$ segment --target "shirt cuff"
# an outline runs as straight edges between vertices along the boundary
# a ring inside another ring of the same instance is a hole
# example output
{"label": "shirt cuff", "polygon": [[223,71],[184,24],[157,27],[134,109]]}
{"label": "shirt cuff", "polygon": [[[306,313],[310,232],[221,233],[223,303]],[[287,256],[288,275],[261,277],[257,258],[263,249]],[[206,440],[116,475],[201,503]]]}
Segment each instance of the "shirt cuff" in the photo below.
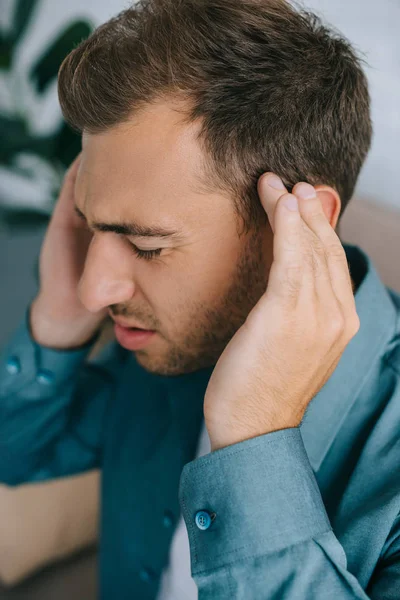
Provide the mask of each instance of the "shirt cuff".
{"label": "shirt cuff", "polygon": [[254,556],[277,552],[289,546],[309,539],[332,529],[315,476],[308,458],[299,427],[295,427],[272,432],[225,447],[195,459],[183,466],[179,486],[179,500],[189,538],[192,576]]}
{"label": "shirt cuff", "polygon": [[13,395],[30,384],[33,396],[40,389],[40,397],[54,394],[54,388],[68,381],[89,353],[99,334],[97,332],[88,343],[76,349],[54,349],[45,347],[38,344],[31,335],[29,321],[30,305],[26,311],[24,319],[0,355],[0,396]]}

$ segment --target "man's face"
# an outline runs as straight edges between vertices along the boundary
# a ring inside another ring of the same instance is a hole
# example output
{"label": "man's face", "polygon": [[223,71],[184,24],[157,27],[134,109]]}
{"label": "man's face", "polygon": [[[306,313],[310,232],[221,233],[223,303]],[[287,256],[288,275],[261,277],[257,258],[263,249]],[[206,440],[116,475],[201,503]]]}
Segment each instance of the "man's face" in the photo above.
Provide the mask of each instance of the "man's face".
{"label": "man's face", "polygon": [[[165,375],[176,375],[215,365],[224,348],[245,319],[266,288],[272,257],[272,233],[269,227],[258,233],[238,235],[239,226],[232,199],[220,192],[212,194],[201,191],[202,165],[203,156],[196,138],[197,126],[180,124],[181,116],[168,105],[159,103],[150,107],[127,123],[105,133],[93,135],[84,134],[82,159],[75,187],[77,207],[85,216],[94,233],[79,288],[80,299],[86,308],[94,312],[108,307],[111,316],[133,325],[156,331],[144,347],[135,351],[136,360],[149,372]],[[94,223],[155,226],[178,232],[176,237],[144,237],[94,229]],[[162,249],[160,254],[149,260],[136,255],[132,244],[143,251]]]}

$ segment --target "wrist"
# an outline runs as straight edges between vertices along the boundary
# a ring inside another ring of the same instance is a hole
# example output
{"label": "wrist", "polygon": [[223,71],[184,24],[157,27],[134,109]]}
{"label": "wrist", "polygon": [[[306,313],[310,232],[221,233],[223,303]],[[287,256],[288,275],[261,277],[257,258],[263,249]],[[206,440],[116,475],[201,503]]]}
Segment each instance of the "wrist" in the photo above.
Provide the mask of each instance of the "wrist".
{"label": "wrist", "polygon": [[229,426],[229,430],[223,431],[215,431],[215,428],[208,430],[211,447],[211,452],[222,448],[248,440],[253,438],[280,430],[298,427],[301,422],[297,419],[286,420],[278,419],[269,421],[260,427],[260,423],[256,423],[253,427],[249,426],[233,429]]}
{"label": "wrist", "polygon": [[28,318],[30,333],[33,340],[38,344],[42,346],[54,349],[70,350],[79,348],[97,340],[97,335],[100,329],[101,323],[88,322],[88,318],[84,319],[81,316],[73,318],[72,316],[62,318],[61,315],[55,315],[50,308],[47,308],[40,298],[36,298],[31,304],[28,310]]}

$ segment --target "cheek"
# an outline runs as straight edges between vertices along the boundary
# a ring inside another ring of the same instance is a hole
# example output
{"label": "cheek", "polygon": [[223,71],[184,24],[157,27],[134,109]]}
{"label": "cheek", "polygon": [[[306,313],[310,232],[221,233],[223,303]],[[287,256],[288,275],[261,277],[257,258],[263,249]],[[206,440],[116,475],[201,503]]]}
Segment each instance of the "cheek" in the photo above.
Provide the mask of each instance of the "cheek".
{"label": "cheek", "polygon": [[239,258],[239,250],[235,245],[210,244],[208,248],[201,253],[196,254],[192,259],[190,265],[188,264],[186,269],[181,269],[176,276],[176,286],[181,289],[181,293],[193,303],[210,304],[214,305],[218,300],[230,286],[235,275]]}
{"label": "cheek", "polygon": [[178,251],[162,264],[147,265],[137,277],[143,294],[158,316],[170,314],[172,318],[177,312],[181,314],[195,310],[196,306],[214,305],[229,287],[235,275],[240,254],[240,249],[237,243],[223,244],[223,240],[217,240],[217,243],[210,243],[187,254]]}
{"label": "cheek", "polygon": [[168,264],[148,265],[141,274],[139,281],[142,296],[144,297],[146,305],[150,307],[155,317],[161,322],[173,322],[177,311],[181,311],[183,306],[191,299],[187,296],[193,295],[193,279],[185,272],[181,268],[177,269]]}
{"label": "cheek", "polygon": [[209,298],[218,298],[229,288],[236,274],[237,267],[240,256],[240,247],[236,244],[223,244],[221,243],[217,250],[211,248],[203,258],[196,270],[199,281],[206,291]]}

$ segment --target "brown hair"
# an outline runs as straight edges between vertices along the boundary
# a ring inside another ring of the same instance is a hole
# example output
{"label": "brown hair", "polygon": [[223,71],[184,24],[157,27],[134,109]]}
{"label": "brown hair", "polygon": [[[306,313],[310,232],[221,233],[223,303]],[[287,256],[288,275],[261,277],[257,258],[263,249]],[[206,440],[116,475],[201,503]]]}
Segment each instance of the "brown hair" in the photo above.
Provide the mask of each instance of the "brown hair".
{"label": "brown hair", "polygon": [[148,103],[174,97],[186,101],[185,123],[201,119],[199,139],[204,153],[208,188],[221,190],[230,194],[246,229],[258,226],[266,217],[257,195],[257,180],[264,171],[272,171],[279,174],[290,191],[297,181],[331,185],[340,194],[343,210],[352,196],[358,175],[371,144],[372,130],[367,79],[361,67],[361,60],[345,38],[323,24],[315,14],[289,5],[285,0],[140,0],[136,5],[124,10],[99,27],[64,59],[58,74],[58,95],[63,115],[72,128],[80,132],[98,133],[126,121]]}

